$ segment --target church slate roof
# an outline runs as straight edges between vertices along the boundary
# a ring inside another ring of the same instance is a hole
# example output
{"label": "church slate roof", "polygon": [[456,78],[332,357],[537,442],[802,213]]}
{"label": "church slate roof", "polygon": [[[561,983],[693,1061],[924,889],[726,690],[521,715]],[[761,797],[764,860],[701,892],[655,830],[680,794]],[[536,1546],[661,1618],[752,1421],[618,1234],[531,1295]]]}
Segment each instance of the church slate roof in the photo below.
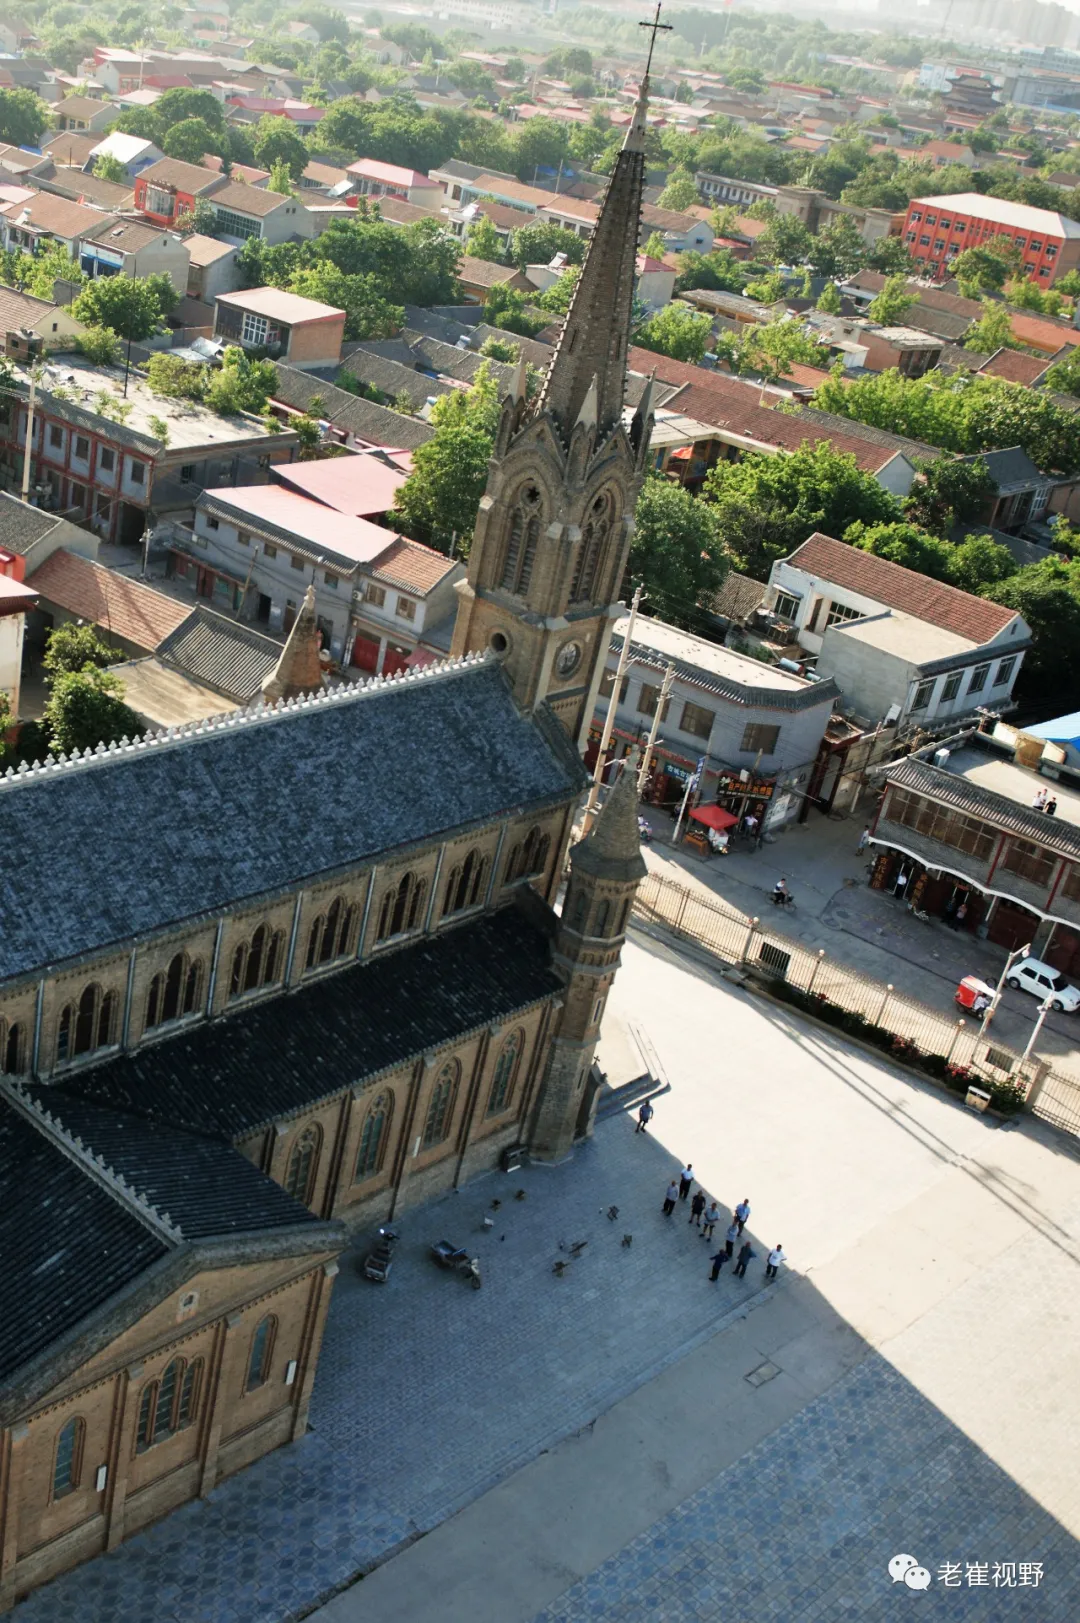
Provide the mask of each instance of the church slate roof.
{"label": "church slate roof", "polygon": [[5,1099],[0,1099],[0,1187],[5,1191],[0,1207],[0,1255],[3,1259],[3,1310],[0,1314],[0,1381],[5,1379],[166,1254],[169,1243],[90,1176]]}
{"label": "church slate roof", "polygon": [[75,1074],[46,1090],[50,1099],[62,1093],[107,1109],[142,1116],[147,1122],[181,1124],[200,1133],[238,1139],[493,1022],[499,1022],[557,993],[562,984],[550,966],[550,938],[514,905],[308,984],[288,996],[272,996],[228,1017]]}
{"label": "church slate roof", "polygon": [[320,1219],[223,1140],[126,1114],[46,1084],[28,1083],[23,1091],[70,1135],[75,1136],[168,1221],[186,1242],[317,1223]]}
{"label": "church slate roof", "polygon": [[0,780],[0,845],[17,856],[0,870],[0,980],[82,955],[251,898],[290,890],[302,881],[525,808],[560,802],[581,789],[585,774],[556,721],[519,715],[500,667],[473,656],[467,661],[352,687],[271,711],[235,714],[215,724],[195,724],[179,737],[113,751],[93,760]]}

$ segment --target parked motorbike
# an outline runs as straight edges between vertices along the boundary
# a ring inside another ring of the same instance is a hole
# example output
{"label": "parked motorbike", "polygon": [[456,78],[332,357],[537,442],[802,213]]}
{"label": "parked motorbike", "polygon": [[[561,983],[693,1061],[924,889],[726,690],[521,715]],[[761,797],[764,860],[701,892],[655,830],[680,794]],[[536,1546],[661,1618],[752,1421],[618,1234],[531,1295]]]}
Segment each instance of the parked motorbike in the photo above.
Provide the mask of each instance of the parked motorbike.
{"label": "parked motorbike", "polygon": [[399,1237],[398,1232],[388,1225],[381,1225],[377,1232],[375,1240],[363,1263],[363,1273],[366,1278],[381,1283],[387,1282],[391,1270],[393,1253]]}
{"label": "parked motorbike", "polygon": [[640,838],[641,842],[647,845],[652,843],[653,837],[653,831],[651,826],[645,818],[639,815],[637,820]]}
{"label": "parked motorbike", "polygon": [[480,1289],[482,1284],[479,1261],[478,1257],[471,1257],[465,1248],[457,1247],[444,1240],[430,1246],[430,1255],[440,1267],[454,1271],[469,1279],[474,1289]]}

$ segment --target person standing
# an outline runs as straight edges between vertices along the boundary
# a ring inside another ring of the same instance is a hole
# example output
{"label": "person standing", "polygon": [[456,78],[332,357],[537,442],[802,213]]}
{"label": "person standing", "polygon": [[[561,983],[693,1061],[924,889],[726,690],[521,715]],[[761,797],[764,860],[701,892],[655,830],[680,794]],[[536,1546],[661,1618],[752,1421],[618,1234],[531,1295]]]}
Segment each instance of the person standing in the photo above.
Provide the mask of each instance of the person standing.
{"label": "person standing", "polygon": [[686,1200],[693,1183],[692,1163],[687,1163],[680,1173],[679,1178],[678,1199]]}
{"label": "person standing", "polygon": [[735,1243],[739,1236],[739,1228],[737,1220],[734,1218],[725,1235],[725,1252],[728,1259],[733,1257]]}
{"label": "person standing", "polygon": [[712,1266],[710,1278],[714,1283],[718,1278],[724,1263],[728,1260],[729,1254],[725,1248],[722,1248],[711,1258]]}
{"label": "person standing", "polygon": [[664,1215],[669,1216],[673,1213],[678,1195],[679,1184],[674,1179],[668,1184],[666,1195],[663,1206]]}
{"label": "person standing", "polygon": [[745,1277],[748,1264],[755,1254],[748,1240],[744,1242],[739,1251],[737,1260],[734,1270],[734,1274],[739,1277]]}
{"label": "person standing", "polygon": [[777,1276],[779,1267],[786,1259],[786,1255],[779,1241],[769,1253],[765,1273],[766,1280],[774,1280]]}
{"label": "person standing", "polygon": [[1047,800],[1043,809],[1045,814],[1049,816],[1055,816],[1057,809],[1057,801],[1055,795],[1051,795],[1049,799]]}
{"label": "person standing", "polygon": [[706,1206],[706,1197],[702,1189],[697,1189],[691,1202],[691,1215],[687,1222],[698,1225],[700,1229],[702,1216]]}
{"label": "person standing", "polygon": [[1042,787],[1036,794],[1031,803],[1031,809],[1038,811],[1044,810],[1048,799],[1048,790]]}
{"label": "person standing", "polygon": [[746,1224],[749,1219],[751,1209],[748,1197],[744,1197],[734,1210],[734,1218],[737,1223],[739,1237],[741,1237]]}
{"label": "person standing", "polygon": [[702,1235],[708,1240],[712,1239],[714,1227],[720,1219],[720,1210],[717,1204],[713,1199],[704,1213]]}
{"label": "person standing", "polygon": [[647,1131],[648,1125],[654,1114],[654,1108],[647,1098],[639,1108],[638,1115],[638,1122],[634,1133],[639,1133]]}
{"label": "person standing", "polygon": [[870,840],[870,825],[866,825],[863,830],[859,838],[856,850],[856,855],[861,855],[865,852]]}

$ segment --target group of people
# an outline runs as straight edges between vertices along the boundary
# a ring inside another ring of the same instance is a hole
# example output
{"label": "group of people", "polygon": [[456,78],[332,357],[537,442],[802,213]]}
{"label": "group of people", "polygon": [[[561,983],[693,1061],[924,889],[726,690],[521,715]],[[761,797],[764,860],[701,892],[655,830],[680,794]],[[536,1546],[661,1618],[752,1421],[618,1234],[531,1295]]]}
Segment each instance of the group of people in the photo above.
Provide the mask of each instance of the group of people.
{"label": "group of people", "polygon": [[[716,1282],[726,1262],[733,1262],[733,1273],[739,1277],[745,1277],[749,1263],[756,1255],[748,1238],[744,1238],[744,1230],[751,1214],[749,1198],[745,1197],[735,1206],[722,1244],[711,1258],[710,1281]],[[689,1203],[688,1225],[697,1227],[702,1238],[711,1242],[716,1227],[721,1221],[721,1208],[699,1185]],[[668,1185],[663,1204],[663,1214],[670,1218],[674,1213],[678,1203],[687,1201],[695,1182],[692,1164],[688,1162]],[[768,1254],[765,1275],[767,1280],[774,1280],[786,1255],[778,1242]],[[644,1130],[639,1112],[639,1130]],[[735,1248],[741,1242],[736,1258]]]}
{"label": "group of people", "polygon": [[1044,789],[1039,789],[1032,802],[1032,809],[1043,812],[1050,816],[1056,815],[1057,807],[1056,795]]}

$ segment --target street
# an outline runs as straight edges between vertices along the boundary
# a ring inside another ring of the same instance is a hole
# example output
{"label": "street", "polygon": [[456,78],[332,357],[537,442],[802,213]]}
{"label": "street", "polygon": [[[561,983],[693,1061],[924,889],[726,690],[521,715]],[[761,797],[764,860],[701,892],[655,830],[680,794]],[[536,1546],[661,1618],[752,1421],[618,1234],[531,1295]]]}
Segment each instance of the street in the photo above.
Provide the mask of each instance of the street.
{"label": "street", "polygon": [[[721,899],[744,917],[756,916],[814,949],[824,949],[829,958],[876,979],[942,1013],[956,1016],[953,997],[960,978],[973,973],[995,985],[1006,962],[1006,950],[973,935],[952,930],[937,919],[925,924],[912,916],[901,901],[867,886],[867,870],[872,849],[861,856],[855,852],[864,819],[832,820],[812,811],[806,825],[791,825],[774,840],[756,851],[740,839],[733,842],[730,855],[704,860],[669,843],[675,826],[667,816],[648,807],[647,816],[656,833],[652,844],[642,848],[648,866],[671,880]],[[1038,1014],[1038,1001],[1025,992],[1005,990],[992,1026],[1001,1041],[1022,1052]],[[1043,1026],[1036,1051],[1047,1056],[1069,1056],[1071,1070],[1080,1074],[1080,1015],[1050,1013]],[[769,892],[783,874],[797,905],[781,912],[770,905]]]}

